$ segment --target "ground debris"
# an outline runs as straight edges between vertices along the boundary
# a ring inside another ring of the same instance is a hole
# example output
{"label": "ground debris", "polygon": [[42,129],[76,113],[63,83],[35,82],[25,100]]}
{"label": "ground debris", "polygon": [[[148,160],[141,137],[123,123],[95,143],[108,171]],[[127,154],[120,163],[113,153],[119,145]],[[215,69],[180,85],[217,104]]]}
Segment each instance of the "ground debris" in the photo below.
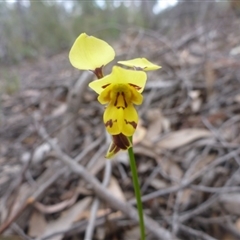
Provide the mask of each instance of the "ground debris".
{"label": "ground debris", "polygon": [[[132,51],[131,57],[147,54],[147,58],[163,67],[160,71],[151,73],[144,94],[145,101],[139,110],[141,120],[134,140],[145,213],[181,239],[189,240],[196,239],[240,239],[239,220],[240,198],[239,194],[240,188],[240,93],[240,55],[239,46],[240,42],[239,19],[231,18],[220,23],[215,21],[197,31],[190,31],[193,35],[177,39],[169,40],[168,44],[161,39],[161,34],[146,31],[139,35],[138,29],[129,29],[120,39],[127,39],[125,43],[117,42],[116,46],[123,56],[128,56],[133,40],[138,38],[136,52]],[[77,84],[80,73],[66,62],[67,51],[48,59],[42,59],[38,62],[21,64],[16,70],[21,80],[21,89],[13,94],[1,93],[0,135],[0,231],[8,230],[8,235],[22,234],[26,240],[35,237],[42,239],[82,239],[90,218],[91,204],[95,198],[91,187],[61,163],[53,150],[39,135],[36,122],[43,125],[51,138],[64,149],[64,138],[71,139],[64,151],[87,169],[93,175],[100,180],[104,179],[105,154],[108,146],[105,142],[106,136],[102,122],[103,108],[97,104],[95,94],[87,88],[82,91],[81,101],[72,119],[65,116],[72,110],[68,96]],[[96,214],[94,239],[123,239],[138,238],[138,226],[119,212],[109,208],[107,204],[101,202]],[[134,195],[129,166],[119,155],[113,160],[109,189],[123,201],[133,202]],[[69,130],[59,137],[63,129]],[[153,239],[150,232],[148,238]]]}

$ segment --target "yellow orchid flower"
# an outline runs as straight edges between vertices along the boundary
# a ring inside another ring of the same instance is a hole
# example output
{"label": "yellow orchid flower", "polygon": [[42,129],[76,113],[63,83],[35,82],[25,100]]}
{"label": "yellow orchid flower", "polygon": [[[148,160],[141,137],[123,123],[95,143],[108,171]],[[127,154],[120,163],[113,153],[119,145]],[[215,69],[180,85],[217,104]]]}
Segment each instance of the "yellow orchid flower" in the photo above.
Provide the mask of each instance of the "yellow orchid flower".
{"label": "yellow orchid flower", "polygon": [[83,70],[90,70],[94,71],[99,68],[101,68],[114,59],[115,55],[115,53],[113,49],[109,44],[102,40],[92,36],[88,36],[86,33],[82,33],[75,41],[70,51],[69,55],[69,59],[72,65],[76,68]]}
{"label": "yellow orchid flower", "polygon": [[124,61],[118,61],[118,63],[126,66],[134,68],[138,70],[148,71],[160,69],[162,67],[157,65],[156,65],[152,63],[145,58],[135,58],[135,59]]}
{"label": "yellow orchid flower", "polygon": [[99,80],[94,81],[89,84],[90,89],[91,88],[99,94],[98,101],[102,104],[108,104],[104,113],[103,119],[107,130],[111,135],[115,135],[122,134],[126,136],[132,136],[137,126],[138,119],[138,115],[136,110],[132,104],[139,105],[142,103],[143,97],[141,94],[145,85],[146,81],[146,73],[140,71],[136,71],[124,69],[120,67],[114,66],[112,73]]}
{"label": "yellow orchid flower", "polygon": [[98,101],[102,104],[107,104],[103,118],[108,133],[112,135],[112,142],[105,157],[110,158],[112,157],[121,150],[126,150],[131,147],[131,143],[129,139],[134,133],[136,129],[138,121],[138,115],[134,105],[139,105],[143,102],[143,97],[141,94],[145,86],[147,77],[145,71],[156,70],[162,67],[153,64],[144,58],[138,58],[127,61],[120,61],[117,63],[136,69],[134,70],[130,70],[115,66],[112,71],[112,73],[104,77],[102,70],[103,67],[114,59],[115,53],[113,49],[109,44],[102,40],[86,34],[87,33],[82,33],[75,41],[69,53],[69,58],[72,65],[77,68],[83,70],[89,70],[93,71],[99,80],[95,80],[88,85],[99,94]]}

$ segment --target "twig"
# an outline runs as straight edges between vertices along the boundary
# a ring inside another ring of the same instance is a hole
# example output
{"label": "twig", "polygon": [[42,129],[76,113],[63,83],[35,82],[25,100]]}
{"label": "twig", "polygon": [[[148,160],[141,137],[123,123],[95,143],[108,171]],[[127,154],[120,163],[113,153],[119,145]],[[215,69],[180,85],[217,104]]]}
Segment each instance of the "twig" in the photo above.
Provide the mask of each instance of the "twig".
{"label": "twig", "polygon": [[[183,195],[183,191],[181,190],[180,189],[177,193],[176,200],[173,209],[172,225],[173,231],[174,234],[177,235],[179,228],[179,219],[178,221],[179,215],[180,201]],[[185,173],[181,181],[181,184],[185,184],[188,183],[188,178],[194,170],[198,162],[201,161],[202,157],[202,156],[195,158],[195,156],[194,154],[191,158],[191,164],[190,166]],[[203,151],[205,155],[209,153],[208,146],[205,151]]]}
{"label": "twig", "polygon": [[[193,210],[191,210],[181,215],[179,219],[180,222],[184,222],[199,214],[209,208],[212,204],[216,203],[217,200],[219,196],[218,194],[215,194],[206,201]],[[231,183],[235,176],[239,174],[239,170],[237,170],[225,184],[224,186],[226,187]]]}
{"label": "twig", "polygon": [[19,224],[13,223],[11,227],[13,230],[15,232],[23,238],[23,239],[28,240],[32,240],[32,238],[31,238],[25,234],[23,230],[17,225]]}
{"label": "twig", "polygon": [[181,230],[195,237],[205,240],[217,240],[217,239],[212,237],[201,231],[196,230],[181,224],[179,225],[181,226],[179,226]]}
{"label": "twig", "polygon": [[[90,217],[88,225],[86,231],[85,235],[84,240],[88,240],[93,238],[92,237],[95,225],[97,211],[99,207],[100,202],[98,198],[96,198],[93,203],[92,205]],[[106,159],[105,168],[104,177],[102,185],[106,188],[109,183],[111,174],[111,161],[107,160]]]}
{"label": "twig", "polygon": [[[49,138],[44,128],[39,126],[39,134],[49,143],[63,163],[67,165],[72,171],[80,175],[84,180],[92,185],[94,191],[98,197],[104,201],[108,202],[109,205],[113,208],[121,211],[130,218],[138,222],[138,214],[135,208],[128,204],[123,202],[112,195],[110,191],[103,187],[99,181],[87,172],[85,168],[80,165],[72,160],[69,156],[64,153],[60,148],[53,140]],[[147,229],[151,232],[159,239],[169,240],[178,239],[178,238],[174,236],[168,231],[160,226],[152,219],[146,216],[145,217],[145,224]]]}
{"label": "twig", "polygon": [[[198,178],[217,166],[240,154],[240,149],[238,149],[216,159],[215,161],[204,167],[188,179],[188,181],[181,185],[177,186],[170,187],[166,189],[162,189],[146,195],[142,197],[142,201],[148,201],[155,198],[178,191],[188,186]],[[132,203],[135,201],[133,200],[129,201]]]}
{"label": "twig", "polygon": [[84,149],[84,150],[75,157],[74,160],[75,161],[79,163],[89,152],[95,148],[103,141],[104,137],[104,135],[101,135],[101,137],[97,138],[94,142],[85,148]]}
{"label": "twig", "polygon": [[211,187],[199,185],[190,185],[190,188],[194,190],[199,191],[211,193],[220,193],[218,194],[225,193],[236,192],[240,192],[240,188],[239,186],[223,187]]}

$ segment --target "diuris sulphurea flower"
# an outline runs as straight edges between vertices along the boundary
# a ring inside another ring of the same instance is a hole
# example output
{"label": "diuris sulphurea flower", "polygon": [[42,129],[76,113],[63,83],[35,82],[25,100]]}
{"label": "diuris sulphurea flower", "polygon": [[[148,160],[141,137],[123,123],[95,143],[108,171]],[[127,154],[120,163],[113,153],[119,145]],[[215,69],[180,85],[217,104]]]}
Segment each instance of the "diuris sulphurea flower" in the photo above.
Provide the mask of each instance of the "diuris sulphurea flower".
{"label": "diuris sulphurea flower", "polygon": [[77,68],[83,70],[89,70],[93,71],[99,80],[95,80],[88,85],[99,95],[97,100],[102,104],[107,106],[104,112],[103,119],[107,131],[112,137],[112,142],[106,155],[107,159],[112,157],[121,150],[126,150],[131,147],[131,143],[129,139],[135,132],[138,122],[138,115],[134,105],[141,105],[143,100],[142,92],[145,86],[147,78],[145,71],[155,70],[161,68],[144,58],[138,58],[126,61],[118,61],[119,64],[132,68],[133,69],[125,69],[118,66],[114,66],[111,74],[104,76],[102,70],[103,67],[114,59],[115,53],[112,47],[104,41],[84,33],[77,38],[72,47],[69,54],[69,58],[72,65]]}
{"label": "diuris sulphurea flower", "polygon": [[129,70],[114,66],[111,74],[106,76],[99,80],[94,81],[89,84],[90,88],[91,88],[99,94],[98,101],[102,104],[108,104],[105,110],[103,118],[105,126],[110,135],[116,135],[121,133],[126,136],[132,136],[137,126],[138,119],[138,115],[134,105],[138,105],[142,104],[143,98],[141,94],[145,85],[146,81],[146,73],[141,71],[137,71]]}

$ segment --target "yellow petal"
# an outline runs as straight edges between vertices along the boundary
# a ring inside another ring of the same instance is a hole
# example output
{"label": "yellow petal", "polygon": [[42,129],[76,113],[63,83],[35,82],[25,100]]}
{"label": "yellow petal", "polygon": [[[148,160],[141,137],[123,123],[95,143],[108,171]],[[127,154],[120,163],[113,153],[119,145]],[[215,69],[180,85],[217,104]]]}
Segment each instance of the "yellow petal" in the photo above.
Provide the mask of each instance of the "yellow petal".
{"label": "yellow petal", "polygon": [[135,87],[139,92],[142,92],[145,86],[147,78],[147,76],[145,72],[132,70],[124,69],[120,67],[114,66],[111,74],[108,75],[104,77],[99,80],[96,80],[90,83],[89,86],[91,88],[96,92],[99,94],[103,91],[105,87],[112,83],[123,84],[130,84],[130,85]]}
{"label": "yellow petal", "polygon": [[142,70],[147,71],[156,70],[162,67],[157,65],[156,65],[152,63],[145,58],[138,58],[134,59],[125,61],[119,61],[118,63],[126,66],[131,67]]}
{"label": "yellow petal", "polygon": [[124,109],[124,119],[121,133],[125,135],[125,136],[129,136],[129,137],[133,135],[136,129],[138,121],[138,115],[136,110],[132,104],[129,104],[127,108]]}
{"label": "yellow petal", "polygon": [[147,78],[147,76],[145,72],[138,71],[125,69],[114,65],[112,73],[108,76],[111,76],[113,82],[120,84],[128,84],[133,86],[140,92],[142,92],[145,86]]}
{"label": "yellow petal", "polygon": [[89,36],[85,33],[82,33],[76,40],[73,45],[70,51],[69,56],[70,61],[72,65],[76,68],[83,70],[94,70],[103,66],[110,62],[114,59],[115,55],[115,53],[113,49],[109,44],[102,40],[94,37],[93,36]]}
{"label": "yellow petal", "polygon": [[105,76],[106,77],[99,79],[101,80],[97,80],[90,82],[89,87],[95,91],[96,93],[101,94],[102,91],[112,83],[111,79],[112,81],[112,78],[108,76],[111,76],[109,75]]}
{"label": "yellow petal", "polygon": [[141,105],[143,100],[143,98],[142,94],[137,91],[134,87],[131,87],[131,91],[132,95],[131,98],[131,102],[137,105]]}
{"label": "yellow petal", "polygon": [[[120,134],[121,133],[121,129],[123,125],[120,121],[123,121],[123,110],[122,108],[118,109],[113,105],[115,104],[110,103],[107,107],[104,113],[103,118],[105,126],[109,134],[114,135]],[[119,127],[120,125],[120,129]]]}
{"label": "yellow petal", "polygon": [[132,136],[134,133],[136,129],[138,121],[138,116],[137,112],[132,103],[129,103],[127,107],[125,108],[118,108],[112,103],[110,103],[105,110],[103,118],[105,126],[109,134],[114,135],[120,134],[121,133],[125,135],[126,136]]}
{"label": "yellow petal", "polygon": [[112,86],[110,85],[108,86],[102,91],[98,97],[98,101],[102,104],[106,104],[110,102],[111,100],[111,98],[110,98]]}

